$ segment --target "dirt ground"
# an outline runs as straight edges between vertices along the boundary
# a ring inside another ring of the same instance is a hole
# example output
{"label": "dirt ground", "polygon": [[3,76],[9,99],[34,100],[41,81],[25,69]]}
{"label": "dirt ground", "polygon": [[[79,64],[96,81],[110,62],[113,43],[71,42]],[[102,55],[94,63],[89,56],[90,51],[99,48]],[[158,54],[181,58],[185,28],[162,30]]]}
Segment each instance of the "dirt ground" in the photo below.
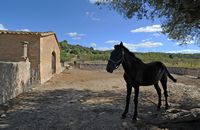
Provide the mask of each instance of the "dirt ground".
{"label": "dirt ground", "polygon": [[123,73],[118,72],[118,73],[109,74],[104,71],[93,71],[73,69],[71,70],[65,70],[62,74],[56,75],[50,80],[42,85],[35,86],[32,91],[21,95],[9,102],[9,108],[6,114],[1,114],[0,123],[0,129],[11,130],[94,130],[92,129],[99,130],[146,130],[175,129],[179,130],[200,129],[200,79],[196,79],[191,77],[174,75],[174,77],[178,79],[178,83],[173,83],[169,80],[168,85],[169,99],[170,109],[166,111],[164,108],[164,97],[162,94],[162,106],[161,110],[157,110],[156,106],[157,102],[157,95],[153,86],[141,86],[140,90],[138,110],[139,109],[138,121],[133,123],[131,119],[133,115],[134,108],[133,99],[130,103],[130,107],[128,115],[126,119],[121,119],[120,117],[124,109],[125,105],[126,90],[125,83],[123,79]]}

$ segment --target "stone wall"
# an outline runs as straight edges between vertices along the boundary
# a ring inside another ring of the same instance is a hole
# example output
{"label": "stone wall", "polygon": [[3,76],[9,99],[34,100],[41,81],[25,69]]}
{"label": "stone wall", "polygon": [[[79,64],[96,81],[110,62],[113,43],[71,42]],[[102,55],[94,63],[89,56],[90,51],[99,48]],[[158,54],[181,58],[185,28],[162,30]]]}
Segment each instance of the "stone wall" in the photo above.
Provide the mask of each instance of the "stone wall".
{"label": "stone wall", "polygon": [[0,104],[4,103],[10,99],[14,98],[15,97],[21,93],[25,92],[29,90],[30,90],[30,62],[1,62],[0,60]]}
{"label": "stone wall", "polygon": [[52,62],[51,64],[52,56],[52,52],[55,52],[56,58],[56,74],[60,73],[61,71],[60,56],[60,50],[58,42],[55,34],[51,33],[47,35],[43,35],[39,33],[14,32],[12,33],[1,33],[0,36],[0,61],[9,62],[18,62],[25,61],[23,57],[24,55],[24,47],[23,42],[26,41],[28,42],[27,48],[28,58],[31,64],[31,84],[43,83],[50,79],[53,75],[52,74]]}
{"label": "stone wall", "polygon": [[183,75],[188,75],[193,76],[199,78],[200,78],[200,67],[199,69],[191,68],[186,68],[172,67],[168,67],[169,72],[174,74]]}
{"label": "stone wall", "polygon": [[[193,76],[199,78],[200,78],[200,68],[198,69],[185,68],[173,67],[168,67],[169,72],[173,74],[184,75],[188,75]],[[105,70],[106,72],[106,64],[94,64],[90,63],[92,64],[88,63],[79,63],[75,66],[80,69],[95,70]],[[121,65],[116,71],[123,71],[123,69]]]}
{"label": "stone wall", "polygon": [[28,47],[28,55],[29,61],[31,64],[31,84],[35,84],[40,83],[40,38],[38,35],[34,35],[30,34],[31,35],[25,34],[1,34],[0,37],[0,50],[3,50],[1,51],[0,52],[0,61],[9,62],[21,62],[25,61],[23,57],[23,41],[27,41],[29,42]]}

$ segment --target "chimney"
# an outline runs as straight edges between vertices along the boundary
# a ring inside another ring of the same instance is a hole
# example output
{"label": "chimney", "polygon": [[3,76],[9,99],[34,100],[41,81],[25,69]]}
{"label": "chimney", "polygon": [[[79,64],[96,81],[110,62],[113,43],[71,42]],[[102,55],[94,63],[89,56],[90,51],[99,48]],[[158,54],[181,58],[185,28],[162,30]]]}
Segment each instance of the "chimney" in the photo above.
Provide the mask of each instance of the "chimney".
{"label": "chimney", "polygon": [[28,58],[28,46],[29,42],[28,41],[24,41],[22,42],[23,46],[23,54],[22,58],[26,61],[30,60]]}

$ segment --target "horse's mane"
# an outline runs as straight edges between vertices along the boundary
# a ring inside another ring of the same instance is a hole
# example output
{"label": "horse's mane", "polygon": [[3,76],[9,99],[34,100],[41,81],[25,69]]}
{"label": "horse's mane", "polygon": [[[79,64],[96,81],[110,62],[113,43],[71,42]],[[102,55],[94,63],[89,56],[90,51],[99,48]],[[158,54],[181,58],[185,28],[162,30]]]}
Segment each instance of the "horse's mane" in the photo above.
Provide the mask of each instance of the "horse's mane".
{"label": "horse's mane", "polygon": [[129,50],[129,49],[124,46],[123,45],[124,50],[128,52],[129,52],[129,53],[131,56],[136,57],[134,53]]}
{"label": "horse's mane", "polygon": [[131,56],[135,59],[141,62],[142,62],[142,60],[135,56],[135,54],[129,50],[129,49],[124,46],[123,45],[124,50],[128,52],[130,55]]}

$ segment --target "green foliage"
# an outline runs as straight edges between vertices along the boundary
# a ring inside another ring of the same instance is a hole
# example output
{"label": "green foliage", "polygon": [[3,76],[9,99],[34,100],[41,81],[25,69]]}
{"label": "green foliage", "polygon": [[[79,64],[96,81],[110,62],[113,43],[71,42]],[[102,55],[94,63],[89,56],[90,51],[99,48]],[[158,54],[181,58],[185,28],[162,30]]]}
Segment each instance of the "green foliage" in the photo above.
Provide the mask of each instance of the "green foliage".
{"label": "green foliage", "polygon": [[94,50],[91,46],[90,48],[81,46],[79,45],[73,45],[69,44],[65,39],[64,41],[60,42],[61,50],[61,60],[62,62],[66,61],[75,60],[90,61],[97,60],[107,60],[110,54],[108,51],[104,51]]}
{"label": "green foliage", "polygon": [[110,54],[111,53],[104,52],[100,54],[88,54],[80,55],[79,59],[80,57],[80,60],[87,61],[92,61],[99,60],[106,61],[108,58]]}
{"label": "green foliage", "polygon": [[194,68],[200,68],[200,54],[175,54],[159,53],[136,53],[136,56],[144,61],[144,62],[159,61],[163,62],[164,64],[170,67],[177,67]]}
{"label": "green foliage", "polygon": [[191,40],[192,41],[196,42],[195,43],[199,44],[200,38],[200,0],[102,0],[104,1],[99,1],[95,4],[100,5],[108,5],[108,7],[116,11],[120,14],[127,18],[131,18],[135,16],[139,19],[143,19],[143,18],[155,20],[155,19],[160,18],[162,23],[163,33],[168,35],[170,39],[173,39],[182,42],[182,44],[189,44]]}
{"label": "green foliage", "polygon": [[[177,54],[159,53],[155,53],[149,52],[151,53],[135,53],[138,58],[147,63],[153,61],[160,61],[164,63],[166,65],[172,67],[177,67],[196,68],[200,68],[200,54]],[[77,60],[86,61],[94,61],[98,60],[105,61],[109,58],[110,54],[111,51],[103,51],[95,50],[91,47],[92,48],[85,47],[78,45],[72,45],[70,44],[66,41],[62,41],[61,43],[60,41],[61,51],[61,60],[62,62],[67,61]]]}
{"label": "green foliage", "polygon": [[74,57],[76,56],[73,54],[68,53],[64,50],[61,50],[61,54],[60,59],[61,57],[61,62],[68,61],[69,61]]}
{"label": "green foliage", "polygon": [[63,50],[68,48],[68,43],[65,39],[64,41],[60,42],[61,49]]}

